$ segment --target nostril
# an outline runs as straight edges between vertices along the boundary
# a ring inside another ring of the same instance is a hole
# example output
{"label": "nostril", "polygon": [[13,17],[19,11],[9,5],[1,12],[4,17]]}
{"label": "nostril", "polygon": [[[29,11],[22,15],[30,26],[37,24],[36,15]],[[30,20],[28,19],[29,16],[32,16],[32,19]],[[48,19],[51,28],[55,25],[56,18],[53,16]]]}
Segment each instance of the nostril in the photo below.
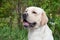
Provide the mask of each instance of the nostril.
{"label": "nostril", "polygon": [[26,17],[26,14],[23,14],[23,17]]}
{"label": "nostril", "polygon": [[23,19],[26,19],[28,15],[29,14],[23,14]]}

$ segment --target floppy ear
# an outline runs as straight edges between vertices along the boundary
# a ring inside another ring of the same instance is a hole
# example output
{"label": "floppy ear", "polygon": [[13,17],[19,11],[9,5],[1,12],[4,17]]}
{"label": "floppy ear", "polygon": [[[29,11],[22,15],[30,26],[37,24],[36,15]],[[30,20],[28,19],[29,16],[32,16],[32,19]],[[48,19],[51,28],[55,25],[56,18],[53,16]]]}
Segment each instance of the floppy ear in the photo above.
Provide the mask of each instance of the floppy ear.
{"label": "floppy ear", "polygon": [[40,21],[41,26],[45,25],[46,23],[47,25],[48,19],[45,12],[44,11],[41,15],[41,23]]}

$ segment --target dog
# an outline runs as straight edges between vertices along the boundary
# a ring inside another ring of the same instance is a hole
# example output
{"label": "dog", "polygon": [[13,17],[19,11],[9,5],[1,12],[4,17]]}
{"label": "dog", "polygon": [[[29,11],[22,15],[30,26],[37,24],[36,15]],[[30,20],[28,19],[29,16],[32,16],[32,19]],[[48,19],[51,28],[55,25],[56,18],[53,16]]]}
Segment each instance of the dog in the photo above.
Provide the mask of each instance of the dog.
{"label": "dog", "polygon": [[46,13],[42,8],[36,7],[29,7],[27,8],[26,8],[22,16],[23,18],[23,23],[24,27],[28,29],[28,40],[54,40],[53,37],[51,29],[49,28],[47,24],[48,20],[48,16],[47,18]]}

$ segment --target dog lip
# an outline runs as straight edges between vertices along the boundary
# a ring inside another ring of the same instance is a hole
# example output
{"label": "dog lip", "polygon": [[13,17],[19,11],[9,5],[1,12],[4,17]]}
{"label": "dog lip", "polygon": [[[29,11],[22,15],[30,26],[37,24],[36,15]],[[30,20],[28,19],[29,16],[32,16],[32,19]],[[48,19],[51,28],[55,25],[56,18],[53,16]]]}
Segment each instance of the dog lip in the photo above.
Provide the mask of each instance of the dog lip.
{"label": "dog lip", "polygon": [[25,19],[23,19],[23,22],[30,23]]}
{"label": "dog lip", "polygon": [[36,24],[36,22],[32,22],[34,23],[30,23],[30,27],[34,27]]}
{"label": "dog lip", "polygon": [[23,22],[27,22],[27,20],[25,19],[23,19]]}

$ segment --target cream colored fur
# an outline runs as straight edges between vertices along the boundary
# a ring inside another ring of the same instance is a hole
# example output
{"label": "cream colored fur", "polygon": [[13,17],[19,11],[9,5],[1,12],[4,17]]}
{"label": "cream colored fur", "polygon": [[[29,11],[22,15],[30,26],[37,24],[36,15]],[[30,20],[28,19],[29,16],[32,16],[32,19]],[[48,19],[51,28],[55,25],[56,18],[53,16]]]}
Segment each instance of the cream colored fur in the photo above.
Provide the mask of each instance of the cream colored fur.
{"label": "cream colored fur", "polygon": [[[53,37],[52,32],[48,26],[47,24],[48,20],[48,19],[45,12],[42,8],[36,7],[28,7],[25,11],[25,13],[28,13],[27,21],[31,23],[34,22],[38,23],[36,25],[36,26],[32,28],[28,28],[28,40],[54,40]],[[33,12],[33,11],[37,13],[35,15]]]}

